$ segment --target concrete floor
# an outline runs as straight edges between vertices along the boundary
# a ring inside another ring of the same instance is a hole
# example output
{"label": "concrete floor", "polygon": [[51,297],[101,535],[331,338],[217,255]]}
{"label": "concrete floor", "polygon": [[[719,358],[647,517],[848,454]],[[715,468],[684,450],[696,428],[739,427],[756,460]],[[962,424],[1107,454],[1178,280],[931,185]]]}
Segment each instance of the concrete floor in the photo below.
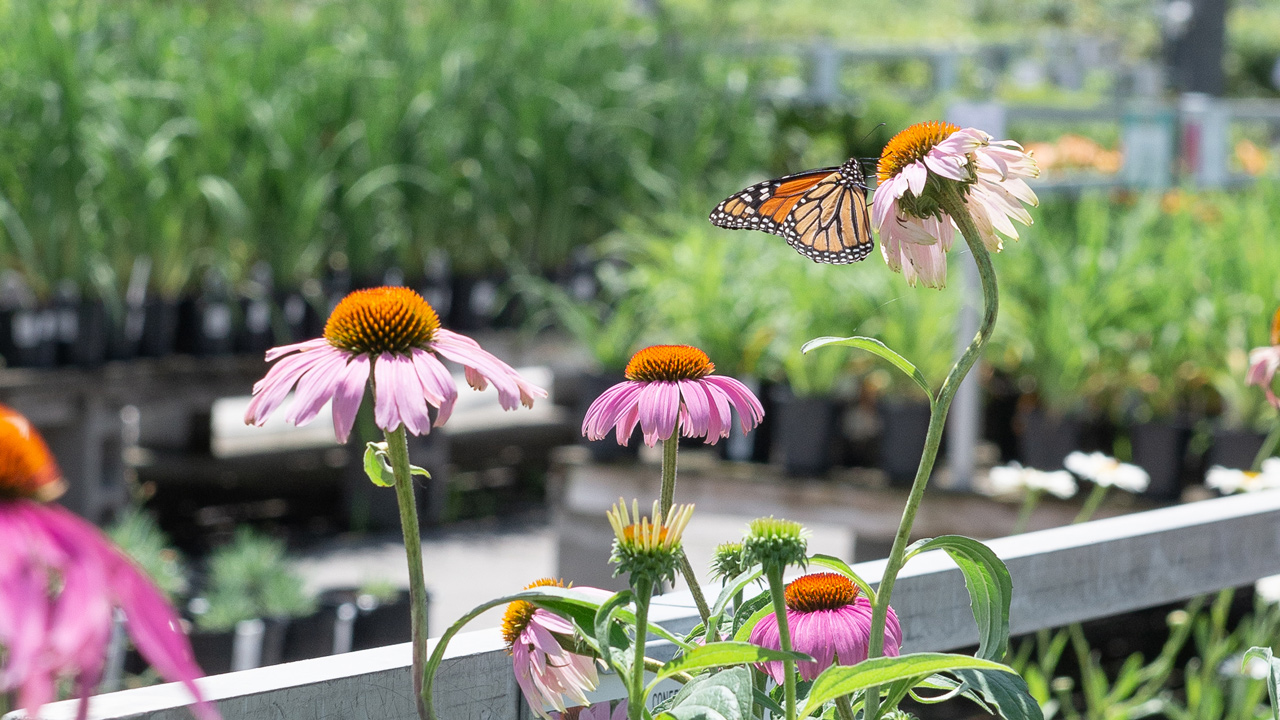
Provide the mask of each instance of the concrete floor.
{"label": "concrete floor", "polygon": [[[534,580],[554,575],[556,568],[554,532],[545,518],[495,519],[458,526],[424,537],[422,544],[426,584],[431,595],[428,622],[430,635],[438,636],[452,623],[476,606],[491,599],[519,591]],[[311,591],[376,582],[389,582],[401,587],[408,586],[407,564],[401,538],[392,536],[340,538],[297,557],[293,564]],[[500,624],[503,608],[494,608],[472,622],[467,629],[494,627]]]}

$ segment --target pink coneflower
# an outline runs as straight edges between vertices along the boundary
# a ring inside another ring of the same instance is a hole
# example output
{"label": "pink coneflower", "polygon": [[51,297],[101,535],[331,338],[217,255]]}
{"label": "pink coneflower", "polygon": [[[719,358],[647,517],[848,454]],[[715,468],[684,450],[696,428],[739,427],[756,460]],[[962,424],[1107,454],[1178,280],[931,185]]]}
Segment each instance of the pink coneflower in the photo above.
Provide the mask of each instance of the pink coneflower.
{"label": "pink coneflower", "polygon": [[[563,713],[566,709],[565,697],[580,706],[590,704],[585,694],[598,686],[598,677],[592,658],[565,650],[556,636],[572,639],[575,633],[574,626],[565,619],[525,601],[515,601],[508,605],[502,621],[502,632],[512,658],[517,682],[532,710],[543,718],[554,720],[546,708],[550,706]],[[542,579],[529,585],[526,589],[538,587],[564,587],[562,580]],[[576,588],[590,595],[599,595],[602,600],[610,593],[593,588]]]}
{"label": "pink coneflower", "polygon": [[714,365],[703,351],[687,345],[658,345],[643,349],[632,356],[625,371],[626,381],[610,387],[591,404],[584,419],[582,432],[590,440],[601,440],[614,428],[618,444],[627,445],[635,426],[640,424],[646,445],[654,446],[659,439],[666,440],[674,435],[678,419],[681,435],[687,437],[705,437],[708,444],[715,444],[720,438],[728,437],[731,425],[730,405],[738,412],[744,433],[757,425],[763,417],[763,406],[745,385],[731,377],[712,375]]}
{"label": "pink coneflower", "polygon": [[1280,366],[1280,309],[1273,317],[1271,333],[1271,346],[1266,346],[1253,349],[1249,355],[1249,368],[1247,376],[1247,382],[1262,387],[1272,405],[1280,410],[1280,400],[1275,393],[1273,387],[1274,378]]}
{"label": "pink coneflower", "polygon": [[[832,664],[851,665],[864,661],[868,656],[872,609],[867,599],[860,596],[856,586],[844,575],[832,573],[817,573],[800,577],[788,584],[784,593],[793,650],[813,656],[817,662],[797,662],[802,680],[813,680]],[[776,615],[771,613],[762,618],[750,634],[750,643],[766,648],[781,649]],[[900,624],[891,606],[887,616],[884,649],[884,656],[898,656],[902,638]],[[779,684],[783,683],[783,662],[769,662],[760,665],[760,669],[768,674]]]}
{"label": "pink coneflower", "polygon": [[1023,179],[1040,174],[1033,158],[1013,141],[997,141],[983,131],[942,122],[927,122],[913,125],[900,132],[885,146],[878,164],[878,185],[873,198],[872,223],[880,233],[882,254],[892,270],[903,273],[913,287],[918,281],[931,288],[946,286],[946,255],[954,239],[955,223],[938,203],[946,183],[958,184],[967,209],[987,249],[996,253],[1003,247],[1000,234],[1017,240],[1018,233],[1011,219],[1029,226],[1033,220],[1021,204],[1036,205],[1039,201]]}
{"label": "pink coneflower", "polygon": [[60,473],[45,444],[22,415],[0,405],[0,549],[0,669],[0,692],[18,691],[18,704],[34,717],[42,706],[54,699],[59,679],[70,679],[81,700],[81,718],[87,710],[87,697],[101,680],[116,607],[125,613],[127,629],[136,647],[166,680],[183,682],[199,701],[194,710],[201,718],[218,718],[217,709],[202,700],[193,680],[202,675],[177,617],[159,589],[96,528],[59,506],[46,504],[63,491]]}
{"label": "pink coneflower", "polygon": [[409,432],[419,436],[430,431],[429,405],[440,409],[434,425],[444,425],[457,397],[456,383],[437,355],[463,365],[468,384],[481,391],[493,382],[504,409],[515,409],[519,403],[531,408],[534,398],[546,397],[546,391],[524,380],[514,369],[483,349],[473,339],[441,328],[437,314],[419,294],[404,287],[382,287],[352,292],[335,307],[326,324],[323,337],[269,350],[265,355],[268,362],[284,357],[254,387],[254,396],[244,417],[247,424],[262,425],[296,385],[296,396],[286,420],[299,426],[313,420],[327,400],[333,399],[332,411],[335,433],[341,443],[347,441],[371,374],[374,382],[375,419],[377,426],[389,432],[403,425]]}

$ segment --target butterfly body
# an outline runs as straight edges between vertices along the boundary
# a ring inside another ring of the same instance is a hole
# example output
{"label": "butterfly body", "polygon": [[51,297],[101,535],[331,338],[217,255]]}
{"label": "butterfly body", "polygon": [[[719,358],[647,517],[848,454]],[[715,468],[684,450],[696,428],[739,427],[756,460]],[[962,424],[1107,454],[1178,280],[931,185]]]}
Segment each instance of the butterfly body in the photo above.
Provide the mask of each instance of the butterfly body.
{"label": "butterfly body", "polygon": [[753,185],[727,198],[712,211],[709,219],[714,225],[725,228],[758,230],[781,236],[800,253],[819,263],[846,264],[865,259],[873,248],[866,194],[866,177],[857,159],[850,159],[841,166],[817,169],[774,179]]}

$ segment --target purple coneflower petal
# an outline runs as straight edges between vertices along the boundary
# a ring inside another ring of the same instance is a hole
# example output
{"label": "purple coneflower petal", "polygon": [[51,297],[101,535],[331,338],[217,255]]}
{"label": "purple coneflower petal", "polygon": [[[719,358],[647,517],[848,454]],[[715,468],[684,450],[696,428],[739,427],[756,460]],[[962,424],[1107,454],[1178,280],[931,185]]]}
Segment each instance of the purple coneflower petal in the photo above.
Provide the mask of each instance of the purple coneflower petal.
{"label": "purple coneflower petal", "polygon": [[342,376],[348,360],[348,353],[334,348],[313,351],[316,356],[307,372],[298,380],[292,405],[286,417],[286,421],[297,426],[305,425],[315,418],[326,402],[331,399]]}
{"label": "purple coneflower petal", "polygon": [[905,167],[902,171],[902,175],[905,179],[910,190],[916,197],[922,196],[928,175],[928,169],[923,162],[916,161]]}
{"label": "purple coneflower petal", "polygon": [[437,427],[442,426],[450,416],[458,396],[457,388],[449,372],[435,356],[428,352],[415,348],[412,355],[413,363],[427,401],[439,409],[435,423]]}
{"label": "purple coneflower petal", "polygon": [[639,398],[640,422],[646,444],[653,447],[658,439],[667,440],[674,434],[680,403],[679,387],[675,382],[655,381],[646,384]]}
{"label": "purple coneflower petal", "polygon": [[505,409],[515,409],[520,403],[530,407],[534,398],[544,398],[548,395],[545,390],[525,381],[514,369],[483,349],[471,338],[439,328],[429,347],[445,357],[473,370],[468,375],[469,383],[473,377],[492,382],[498,391],[500,402]]}
{"label": "purple coneflower petal", "polygon": [[[708,402],[709,419],[708,426],[708,440],[714,444],[719,438],[728,437],[732,422],[732,417],[729,398],[726,393],[713,383],[699,383],[699,389],[706,394]],[[714,435],[715,440],[711,440]]]}
{"label": "purple coneflower petal", "polygon": [[642,384],[628,381],[616,384],[605,390],[589,407],[584,417],[582,433],[590,440],[599,440],[605,437],[635,405],[643,386]]}
{"label": "purple coneflower petal", "polygon": [[691,380],[681,380],[677,383],[682,402],[681,407],[686,410],[685,416],[688,422],[683,434],[690,437],[707,437],[708,442],[714,444],[718,438],[710,435],[709,430],[711,412],[708,399],[699,381]]}
{"label": "purple coneflower petal", "polygon": [[702,382],[716,387],[726,393],[739,415],[744,433],[748,431],[763,419],[764,413],[761,403],[745,385],[736,379],[726,376],[711,375],[703,378]]}
{"label": "purple coneflower petal", "polygon": [[255,383],[253,390],[254,396],[247,409],[245,417],[246,424],[263,425],[270,414],[275,411],[284,400],[299,378],[312,367],[317,358],[311,353],[300,353],[285,358],[276,363],[261,380]]}
{"label": "purple coneflower petal", "polygon": [[266,362],[271,362],[285,355],[298,351],[305,351],[318,349],[327,346],[331,346],[327,340],[323,338],[317,338],[292,344],[272,348],[266,351],[265,358]]}
{"label": "purple coneflower petal", "polygon": [[363,355],[355,355],[342,370],[334,386],[333,404],[331,409],[336,438],[341,443],[347,443],[362,401],[369,376],[369,359]]}

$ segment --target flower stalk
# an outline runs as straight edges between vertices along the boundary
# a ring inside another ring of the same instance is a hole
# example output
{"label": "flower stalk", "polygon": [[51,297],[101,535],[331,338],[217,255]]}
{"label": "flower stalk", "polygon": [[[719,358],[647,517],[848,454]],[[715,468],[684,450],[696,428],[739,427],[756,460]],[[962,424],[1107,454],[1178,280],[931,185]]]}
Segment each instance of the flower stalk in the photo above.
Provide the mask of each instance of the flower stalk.
{"label": "flower stalk", "polygon": [[[770,563],[765,571],[778,628],[781,649],[788,652],[792,651],[792,646],[785,599],[782,565]],[[796,692],[795,661],[788,659],[783,661],[784,689],[786,720],[796,720]]]}
{"label": "flower stalk", "polygon": [[638,574],[632,576],[632,590],[634,598],[636,625],[632,671],[631,686],[628,691],[628,720],[643,720],[647,697],[645,697],[645,678],[646,666],[645,647],[648,624],[647,618],[653,589],[653,581],[646,576]]}
{"label": "flower stalk", "polygon": [[1077,516],[1073,519],[1072,524],[1078,524],[1091,520],[1096,513],[1108,493],[1109,487],[1101,484],[1095,484],[1093,488],[1090,492]]}
{"label": "flower stalk", "polygon": [[[895,581],[905,561],[905,553],[910,540],[910,533],[935,462],[950,405],[961,383],[976,362],[992,334],[998,314],[998,292],[996,276],[990,257],[958,187],[951,183],[940,183],[939,203],[941,210],[953,219],[969,247],[977,265],[982,286],[984,310],[977,334],[949,372],[931,406],[931,412],[923,454],[898,527],[873,607],[869,654],[870,658],[880,657],[883,652],[885,623]],[[878,720],[880,713],[879,686],[867,689],[864,717],[870,720]]]}
{"label": "flower stalk", "polygon": [[[659,504],[661,512],[664,517],[670,512],[673,502],[677,471],[678,435],[673,433],[672,437],[662,441],[663,454],[662,467],[662,479]],[[710,626],[710,608],[700,586],[695,572],[686,555],[681,551],[679,568],[687,583],[704,626],[707,630],[708,641],[715,641],[717,633]]]}
{"label": "flower stalk", "polygon": [[429,690],[425,682],[427,659],[427,639],[426,592],[420,532],[408,452],[406,431],[402,426],[393,431],[385,431],[387,451],[393,473],[409,573],[410,587],[412,654],[412,668],[416,705],[420,719],[428,720],[430,703]]}

